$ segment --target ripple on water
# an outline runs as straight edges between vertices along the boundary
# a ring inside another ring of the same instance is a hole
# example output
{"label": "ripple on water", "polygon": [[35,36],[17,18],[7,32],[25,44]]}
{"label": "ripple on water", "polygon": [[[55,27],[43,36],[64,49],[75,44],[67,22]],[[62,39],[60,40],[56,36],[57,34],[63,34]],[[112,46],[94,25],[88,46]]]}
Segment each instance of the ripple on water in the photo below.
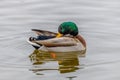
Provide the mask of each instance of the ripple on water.
{"label": "ripple on water", "polygon": [[[68,76],[70,80],[71,75],[72,76],[78,76],[74,79],[77,80],[81,79],[86,80],[90,79],[95,80],[107,79],[112,80],[119,79],[119,73],[120,75],[119,67],[120,65],[119,60],[120,62],[119,55],[120,49],[119,39],[120,41],[119,33],[120,29],[119,24],[120,26],[119,19],[120,19],[119,14],[120,11],[119,8],[120,1],[116,0],[90,0],[92,1],[86,0],[75,0],[77,1],[69,0],[52,0],[48,1],[42,0],[1,0],[0,5],[0,46],[0,73],[1,71],[0,76],[1,74],[0,80],[28,80],[26,79],[33,80],[48,80],[52,79],[57,80],[59,79],[64,80],[69,79],[64,77]],[[32,35],[33,37],[33,33],[29,30],[33,28],[49,30],[53,31],[57,31],[57,28],[61,22],[65,22],[63,21],[74,21],[78,26],[80,31],[80,35],[81,33],[85,39],[87,43],[87,53],[85,58],[78,58],[74,57],[74,59],[66,57],[66,55],[57,55],[56,53],[52,55],[47,53],[43,55],[35,56],[31,58],[28,57],[30,54],[33,55],[33,50],[34,50],[26,41],[26,39]],[[84,69],[78,69],[81,68],[81,64],[83,64]],[[56,58],[55,59],[55,55],[60,56],[62,57]],[[71,63],[74,62],[75,64],[70,65],[69,62]],[[60,75],[60,71],[65,74]],[[34,74],[43,75],[41,76],[37,76]],[[34,72],[35,74],[32,73]]]}

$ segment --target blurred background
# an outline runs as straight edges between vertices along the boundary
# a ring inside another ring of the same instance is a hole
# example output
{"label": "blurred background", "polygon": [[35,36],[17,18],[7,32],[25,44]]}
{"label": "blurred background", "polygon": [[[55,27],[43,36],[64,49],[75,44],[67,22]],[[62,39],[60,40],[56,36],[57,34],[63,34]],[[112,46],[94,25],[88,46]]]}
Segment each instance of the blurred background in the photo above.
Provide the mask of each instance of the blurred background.
{"label": "blurred background", "polygon": [[[0,0],[0,80],[33,80],[51,80],[59,80],[70,80],[66,77],[77,76],[73,79],[76,80],[81,80],[79,79],[86,80],[119,80],[120,78],[119,74],[120,74],[119,68],[120,66],[120,57],[119,59],[120,53],[120,26],[120,1],[118,0]],[[86,57],[82,58],[78,58],[77,60],[79,64],[79,68],[83,68],[77,70],[73,72],[63,74],[59,73],[58,68],[58,61],[49,61],[45,64],[40,65],[39,67],[35,66],[33,66],[30,60],[29,55],[30,55],[34,52],[34,48],[30,45],[28,44],[26,40],[31,36],[35,36],[35,34],[30,30],[33,29],[42,29],[57,32],[58,25],[65,21],[72,21],[76,23],[79,28],[79,33],[83,36],[87,43],[87,50]],[[35,67],[42,69],[42,71],[40,69],[40,74],[36,76],[34,69],[32,68],[37,68]],[[47,68],[47,70],[43,70],[44,69],[42,68]]]}

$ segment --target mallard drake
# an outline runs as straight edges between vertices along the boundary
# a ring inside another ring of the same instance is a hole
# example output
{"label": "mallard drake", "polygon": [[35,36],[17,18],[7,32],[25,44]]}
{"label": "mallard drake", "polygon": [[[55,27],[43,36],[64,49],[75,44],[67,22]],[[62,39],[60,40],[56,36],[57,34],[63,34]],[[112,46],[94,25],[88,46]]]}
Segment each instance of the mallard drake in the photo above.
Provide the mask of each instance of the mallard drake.
{"label": "mallard drake", "polygon": [[32,31],[34,31],[38,36],[37,38],[31,37],[29,38],[28,42],[37,49],[39,49],[45,51],[61,52],[76,51],[86,50],[86,43],[84,39],[83,40],[82,36],[78,35],[78,29],[75,23],[71,22],[65,22],[61,24],[60,25],[58,29],[58,33],[53,32],[44,30],[32,29]]}

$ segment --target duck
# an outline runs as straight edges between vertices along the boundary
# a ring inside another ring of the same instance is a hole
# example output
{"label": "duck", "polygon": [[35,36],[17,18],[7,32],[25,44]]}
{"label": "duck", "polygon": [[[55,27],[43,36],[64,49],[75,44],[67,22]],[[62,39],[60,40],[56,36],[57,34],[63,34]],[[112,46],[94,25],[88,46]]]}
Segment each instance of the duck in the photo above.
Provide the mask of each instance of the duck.
{"label": "duck", "polygon": [[79,34],[79,31],[77,25],[73,22],[64,22],[60,24],[58,28],[58,32],[57,33],[55,32],[44,30],[37,29],[33,29],[31,30],[37,34],[37,37],[31,37],[27,40],[29,44],[30,43],[35,49],[38,49],[44,51],[59,52],[64,52],[77,51],[81,51],[86,50],[86,42],[84,38]]}

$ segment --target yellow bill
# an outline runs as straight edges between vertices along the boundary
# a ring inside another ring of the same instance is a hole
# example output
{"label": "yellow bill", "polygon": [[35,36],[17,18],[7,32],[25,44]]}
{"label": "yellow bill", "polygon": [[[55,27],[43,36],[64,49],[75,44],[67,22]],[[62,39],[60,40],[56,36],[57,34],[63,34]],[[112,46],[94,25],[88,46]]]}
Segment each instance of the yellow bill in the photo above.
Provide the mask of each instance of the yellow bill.
{"label": "yellow bill", "polygon": [[58,38],[64,35],[58,32],[56,37]]}

